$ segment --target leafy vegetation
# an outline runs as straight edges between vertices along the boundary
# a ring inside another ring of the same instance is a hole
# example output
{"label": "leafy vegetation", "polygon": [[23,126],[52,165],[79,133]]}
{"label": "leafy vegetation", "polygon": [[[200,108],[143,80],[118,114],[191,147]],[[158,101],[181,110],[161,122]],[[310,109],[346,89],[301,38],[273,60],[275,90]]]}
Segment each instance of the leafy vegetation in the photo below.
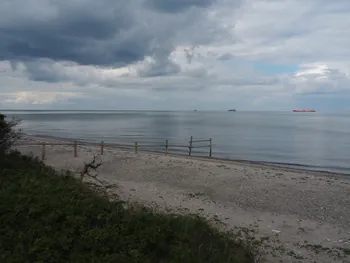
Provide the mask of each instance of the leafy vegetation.
{"label": "leafy vegetation", "polygon": [[144,209],[125,208],[122,202],[110,202],[106,199],[93,193],[88,187],[73,177],[59,174],[38,160],[15,152],[4,156],[0,166],[0,262],[13,263],[36,262],[51,263],[55,262],[76,263],[83,262],[106,263],[161,262],[176,263],[213,262],[217,263],[226,262],[244,263],[253,262],[252,255],[228,236],[209,226],[205,220],[197,216],[185,216],[160,214]]}
{"label": "leafy vegetation", "polygon": [[17,126],[20,122],[21,121],[13,119],[11,120],[6,120],[6,116],[0,113],[0,158],[4,157],[3,156],[19,138],[19,132],[15,131],[13,127]]}

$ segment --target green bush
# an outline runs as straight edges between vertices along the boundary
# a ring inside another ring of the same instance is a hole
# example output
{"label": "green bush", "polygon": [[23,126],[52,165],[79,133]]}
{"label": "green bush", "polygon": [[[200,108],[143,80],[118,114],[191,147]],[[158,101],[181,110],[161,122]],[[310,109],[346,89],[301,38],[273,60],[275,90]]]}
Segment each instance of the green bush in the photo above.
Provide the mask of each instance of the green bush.
{"label": "green bush", "polygon": [[21,121],[13,119],[9,121],[7,119],[6,121],[6,116],[0,113],[0,158],[3,158],[4,155],[19,138],[19,132],[15,131],[14,129],[20,122]]}
{"label": "green bush", "polygon": [[238,263],[253,262],[251,255],[227,235],[219,232],[208,225],[206,221],[196,216],[187,216],[167,215],[155,213],[145,210],[125,209],[121,202],[112,203],[102,197],[95,195],[89,188],[72,177],[57,174],[54,170],[35,159],[15,153],[11,153],[5,157],[0,169],[0,262],[13,263],[38,262],[42,263],[65,262],[84,263],[89,262],[100,263],[166,262],[171,263],[216,262],[234,262]]}

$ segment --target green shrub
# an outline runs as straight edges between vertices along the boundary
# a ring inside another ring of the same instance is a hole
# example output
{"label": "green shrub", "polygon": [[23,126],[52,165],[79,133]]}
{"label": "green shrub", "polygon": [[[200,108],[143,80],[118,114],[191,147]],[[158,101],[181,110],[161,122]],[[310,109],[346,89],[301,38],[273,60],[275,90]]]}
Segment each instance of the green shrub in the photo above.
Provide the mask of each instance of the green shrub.
{"label": "green shrub", "polygon": [[13,119],[9,121],[6,120],[6,116],[0,113],[0,156],[2,159],[4,155],[19,138],[19,133],[13,129],[20,123],[20,122],[21,121]]}
{"label": "green shrub", "polygon": [[125,209],[121,201],[112,203],[101,197],[94,194],[89,188],[72,177],[60,175],[39,161],[15,152],[5,156],[0,172],[0,262],[11,263],[39,262],[43,263],[64,262],[84,263],[89,262],[100,263],[130,263],[134,262],[151,263],[160,262],[176,263],[211,262],[215,263],[228,262],[242,263],[253,262],[251,255],[227,235],[219,232],[213,228],[203,219],[197,216],[186,216],[158,214],[144,209]]}

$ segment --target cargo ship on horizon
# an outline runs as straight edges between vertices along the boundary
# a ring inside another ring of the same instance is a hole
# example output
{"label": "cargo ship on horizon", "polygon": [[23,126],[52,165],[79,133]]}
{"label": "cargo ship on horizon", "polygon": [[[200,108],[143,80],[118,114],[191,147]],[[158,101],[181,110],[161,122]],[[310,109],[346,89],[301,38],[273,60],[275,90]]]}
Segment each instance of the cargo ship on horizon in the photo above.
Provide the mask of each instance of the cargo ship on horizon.
{"label": "cargo ship on horizon", "polygon": [[311,109],[313,110],[304,110],[306,109],[300,110],[294,109],[293,112],[316,112],[316,110]]}

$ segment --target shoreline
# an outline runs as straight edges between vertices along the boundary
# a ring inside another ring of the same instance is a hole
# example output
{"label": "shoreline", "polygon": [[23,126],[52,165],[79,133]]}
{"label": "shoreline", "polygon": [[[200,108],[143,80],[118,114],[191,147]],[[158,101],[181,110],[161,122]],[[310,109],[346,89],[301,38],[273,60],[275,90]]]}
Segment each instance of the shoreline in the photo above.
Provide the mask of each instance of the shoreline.
{"label": "shoreline", "polygon": [[[314,173],[314,175],[331,176],[340,176],[350,180],[350,173],[339,172],[335,172],[324,170],[322,170],[322,167],[304,165],[295,163],[288,163],[270,162],[249,160],[239,159],[234,159],[215,157],[208,157],[204,156],[196,155],[189,156],[185,154],[175,153],[171,151],[167,153],[160,151],[144,149],[138,151],[142,152],[179,157],[183,157],[191,159],[204,160],[212,160],[218,162],[237,164],[241,164],[263,166],[267,168],[271,168],[282,169],[288,171]],[[23,133],[23,138],[36,139],[42,141],[47,140],[47,142],[63,142],[72,143],[76,139],[54,137],[52,136],[48,136],[30,135]],[[105,150],[106,149],[116,150],[121,149],[134,149],[134,145],[130,144],[130,145],[114,143],[104,143]],[[86,146],[96,147],[101,144],[97,142],[98,143],[77,140]],[[306,167],[314,168],[312,169],[307,169]],[[347,169],[345,168],[339,168],[342,169]]]}
{"label": "shoreline", "polygon": [[[301,259],[305,262],[313,263],[345,262],[350,259],[344,251],[350,252],[350,182],[346,176],[284,168],[273,166],[176,155],[141,151],[137,155],[133,151],[107,147],[102,157],[103,165],[97,170],[99,178],[107,187],[111,200],[116,194],[121,200],[139,203],[158,211],[174,213],[187,213],[198,214],[210,220],[220,228],[231,231],[252,231],[256,237],[267,239],[266,262],[296,262]],[[72,146],[51,146],[47,145],[45,163],[59,170],[69,170],[79,174],[85,163],[90,161],[95,152],[99,152],[99,146],[78,146],[78,157],[74,158]],[[41,146],[27,146],[16,146],[23,154],[32,154],[40,157]],[[40,140],[36,137],[26,137],[27,142],[42,142],[49,139]]]}

